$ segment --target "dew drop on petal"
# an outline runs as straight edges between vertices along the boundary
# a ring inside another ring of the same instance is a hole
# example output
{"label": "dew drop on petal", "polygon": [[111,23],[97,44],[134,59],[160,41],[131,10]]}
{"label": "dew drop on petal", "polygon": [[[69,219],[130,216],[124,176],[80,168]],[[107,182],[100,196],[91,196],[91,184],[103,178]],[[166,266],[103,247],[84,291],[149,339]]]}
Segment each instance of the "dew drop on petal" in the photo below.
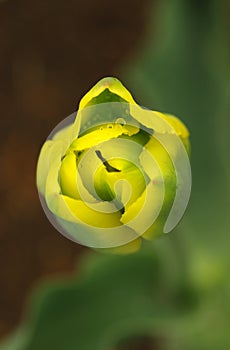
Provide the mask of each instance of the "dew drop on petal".
{"label": "dew drop on petal", "polygon": [[115,123],[119,124],[123,125],[122,126],[126,124],[126,120],[125,119],[120,117],[121,118],[117,118],[115,122]]}

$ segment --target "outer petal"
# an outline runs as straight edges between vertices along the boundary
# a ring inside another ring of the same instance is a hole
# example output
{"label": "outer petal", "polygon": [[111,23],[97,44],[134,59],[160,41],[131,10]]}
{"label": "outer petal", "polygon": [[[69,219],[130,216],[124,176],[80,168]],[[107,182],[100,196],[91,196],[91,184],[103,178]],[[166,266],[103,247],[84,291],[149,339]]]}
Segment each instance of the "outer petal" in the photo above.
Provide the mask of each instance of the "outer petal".
{"label": "outer petal", "polygon": [[37,179],[36,177],[38,191],[43,195],[45,195],[46,183],[47,177],[50,169],[50,165],[55,157],[59,157],[61,159],[62,154],[63,150],[63,145],[62,141],[56,142],[51,141],[53,140],[49,140],[44,143],[44,144],[41,150],[38,161],[37,168]]}
{"label": "outer petal", "polygon": [[146,188],[142,194],[128,209],[122,216],[121,221],[126,225],[133,228],[141,235],[143,235],[157,218],[162,208],[165,192],[165,183],[157,158],[156,160],[149,149],[149,144],[148,142],[140,156],[140,162],[144,170],[148,176],[150,180]]}
{"label": "outer petal", "polygon": [[179,136],[183,138],[188,138],[189,136],[189,132],[187,128],[183,122],[178,118],[175,116],[167,114],[160,113],[162,118],[169,122],[169,124],[173,127],[177,134]]}
{"label": "outer petal", "polygon": [[[150,129],[156,140],[158,140],[168,153],[175,169],[176,177],[176,193],[172,208],[166,221],[164,228],[164,233],[171,231],[177,224],[180,220],[186,208],[189,199],[191,188],[191,171],[189,159],[186,150],[180,137],[177,132],[168,121],[167,118],[162,118],[162,113],[150,111],[134,105],[130,105],[130,112],[133,117],[146,128]],[[179,121],[176,125],[178,130]]]}
{"label": "outer petal", "polygon": [[188,130],[185,126],[178,118],[163,114],[163,113],[146,109],[143,108],[137,105],[130,105],[130,113],[132,117],[145,127],[158,133],[165,134],[176,134],[179,136],[187,137]]}
{"label": "outer petal", "polygon": [[189,131],[183,122],[178,118],[172,115],[166,114],[161,113],[161,117],[164,119],[173,127],[177,134],[181,139],[186,149],[188,154],[190,154],[190,150]]}
{"label": "outer petal", "polygon": [[40,152],[38,161],[37,166],[36,179],[38,191],[43,195],[45,194],[46,180],[52,163],[57,157],[60,161],[66,150],[69,146],[72,140],[71,141],[72,134],[73,124],[70,125],[60,130],[55,133],[52,139],[48,140],[44,143]]}
{"label": "outer petal", "polygon": [[[158,217],[155,217],[155,219],[146,231],[143,236],[144,238],[151,239],[163,233],[164,224],[168,216],[174,200],[176,192],[176,176],[174,166],[169,154],[159,141],[155,137],[151,137],[149,141],[145,147],[148,152],[150,152],[152,158],[156,161],[161,173],[162,177],[156,176],[156,172],[149,169],[151,160],[148,160],[144,152],[140,157],[142,166],[147,172],[151,177],[153,186],[158,189],[158,193],[153,197],[151,202],[148,204],[153,207],[153,211],[157,201],[161,206]],[[164,191],[162,194],[162,188],[159,187],[163,180],[164,187]],[[162,199],[162,195],[163,193],[163,202]]]}
{"label": "outer petal", "polygon": [[151,130],[160,134],[175,134],[180,137],[188,154],[190,153],[189,131],[183,122],[178,118],[174,116],[168,114],[164,114],[160,112],[148,110],[141,107],[137,105],[130,105],[130,113],[133,117],[136,120],[140,123],[145,127]]}
{"label": "outer petal", "polygon": [[71,124],[57,131],[52,138],[54,141],[59,140],[61,140],[66,143],[67,147],[72,141],[73,134],[72,136],[73,130],[73,124]]}

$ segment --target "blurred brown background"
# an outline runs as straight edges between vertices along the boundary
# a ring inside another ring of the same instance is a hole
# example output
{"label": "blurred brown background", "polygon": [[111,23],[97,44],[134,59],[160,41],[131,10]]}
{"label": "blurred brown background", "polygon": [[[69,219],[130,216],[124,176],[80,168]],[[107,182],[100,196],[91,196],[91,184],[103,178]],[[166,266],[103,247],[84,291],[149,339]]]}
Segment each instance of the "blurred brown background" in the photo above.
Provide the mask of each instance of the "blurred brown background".
{"label": "blurred brown background", "polygon": [[98,80],[104,76],[114,75],[119,77],[119,67],[134,54],[146,31],[146,20],[151,1],[125,0],[108,1],[102,0],[66,1],[42,0],[38,1],[24,0],[0,1],[0,92],[1,120],[0,154],[1,158],[0,205],[0,338],[12,331],[21,319],[27,297],[38,281],[42,278],[72,271],[79,256],[87,250],[69,241],[53,229],[41,209],[35,185],[35,177],[36,163],[40,148],[45,139],[56,124],[74,111],[82,95]]}

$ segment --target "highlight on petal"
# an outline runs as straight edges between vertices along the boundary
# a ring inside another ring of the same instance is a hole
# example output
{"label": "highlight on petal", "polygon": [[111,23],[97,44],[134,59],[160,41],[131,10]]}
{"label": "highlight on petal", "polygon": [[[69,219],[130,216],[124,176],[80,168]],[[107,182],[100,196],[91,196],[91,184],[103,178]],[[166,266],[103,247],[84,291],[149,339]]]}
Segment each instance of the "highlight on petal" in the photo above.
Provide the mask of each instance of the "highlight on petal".
{"label": "highlight on petal", "polygon": [[62,160],[59,172],[60,189],[63,194],[70,197],[71,198],[80,199],[80,196],[78,191],[77,178],[77,172],[76,155],[72,152],[64,156],[63,160]]}
{"label": "highlight on petal", "polygon": [[39,157],[37,169],[37,185],[42,205],[49,220],[62,234],[70,239],[83,245],[111,253],[126,254],[137,251],[140,247],[142,239],[153,239],[172,230],[180,220],[188,203],[191,187],[191,171],[188,157],[189,145],[189,133],[187,128],[177,117],[146,109],[137,105],[128,90],[115,78],[105,78],[100,81],[84,96],[80,102],[78,111],[67,118],[54,129],[43,146]]}
{"label": "highlight on petal", "polygon": [[116,138],[122,135],[126,135],[131,136],[135,134],[140,130],[136,127],[131,125],[121,125],[117,123],[110,123],[108,124],[99,126],[96,130],[92,130],[92,131],[78,138],[71,144],[70,148],[77,151],[81,151],[88,148],[92,147],[96,144],[109,140],[113,138]]}

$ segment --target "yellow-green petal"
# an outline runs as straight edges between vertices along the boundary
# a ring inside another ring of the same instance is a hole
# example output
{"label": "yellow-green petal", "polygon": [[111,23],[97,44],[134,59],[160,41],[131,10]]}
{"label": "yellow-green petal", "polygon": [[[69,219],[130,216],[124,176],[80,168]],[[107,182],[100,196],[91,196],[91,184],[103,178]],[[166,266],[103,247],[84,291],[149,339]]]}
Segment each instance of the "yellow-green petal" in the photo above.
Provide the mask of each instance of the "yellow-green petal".
{"label": "yellow-green petal", "polygon": [[36,175],[37,175],[36,179],[38,191],[42,194],[44,195],[45,191],[45,187],[47,175],[49,170],[49,161],[50,151],[53,144],[54,143],[50,140],[44,143],[42,149],[41,149],[37,165],[37,171]]}
{"label": "yellow-green petal", "polygon": [[163,202],[162,199],[162,188],[154,198],[154,204],[161,201],[161,209],[158,217],[156,217],[152,224],[144,234],[143,237],[149,239],[151,239],[157,235],[162,234],[163,230],[164,224],[167,218],[175,197],[176,189],[176,176],[174,166],[170,156],[167,151],[159,141],[155,137],[151,137],[149,141],[145,146],[145,149],[148,151],[152,158],[157,164],[161,173],[161,178],[155,175],[155,171],[148,168],[152,165],[151,160],[145,157],[146,153],[141,154],[140,159],[142,165],[145,170],[149,175],[149,177],[152,172],[152,182],[154,187],[158,187],[162,180],[164,184]]}
{"label": "yellow-green petal", "polygon": [[182,137],[183,138],[188,138],[189,136],[189,132],[187,128],[183,122],[180,119],[173,115],[160,113],[161,117],[170,123],[176,132],[178,136]]}
{"label": "yellow-green petal", "polygon": [[63,194],[72,198],[79,199],[80,197],[78,190],[77,179],[77,172],[76,155],[72,152],[65,156],[61,163],[59,174],[61,190]]}
{"label": "yellow-green petal", "polygon": [[107,124],[99,126],[96,130],[90,132],[78,138],[71,144],[70,149],[76,150],[79,151],[90,148],[98,144],[119,136],[123,134],[126,135],[131,136],[139,132],[139,128],[129,125],[123,125],[125,126],[115,123],[110,123],[112,124]]}
{"label": "yellow-green petal", "polygon": [[116,159],[116,158],[109,161],[110,166],[119,171],[110,171],[109,173],[104,165],[100,166],[95,173],[94,182],[96,191],[100,197],[107,200],[111,200],[117,197],[118,205],[120,204],[126,210],[141,194],[144,190],[146,185],[146,180],[142,172],[139,167],[131,162],[125,159]]}
{"label": "yellow-green petal", "polygon": [[131,205],[127,209],[122,216],[121,221],[124,225],[136,231],[139,235],[143,235],[157,218],[160,212],[162,205],[164,194],[162,182],[160,182],[156,185],[150,182],[139,198]]}
{"label": "yellow-green petal", "polygon": [[46,182],[50,169],[50,167],[55,158],[57,158],[61,160],[61,158],[63,154],[63,142],[59,140],[55,142],[51,140],[47,140],[44,144],[41,150],[38,161],[37,168],[37,185],[39,192],[43,195],[45,194],[46,188]]}
{"label": "yellow-green petal", "polygon": [[[119,211],[115,211],[111,213],[100,212],[99,210],[96,210],[96,208],[100,209],[100,203],[95,203],[91,208],[90,205],[80,200],[75,200],[66,196],[63,196],[64,199],[74,216],[83,223],[92,226],[100,228],[108,228],[113,227],[120,226],[121,224],[120,220],[121,214]],[[94,207],[95,209],[92,208]]]}
{"label": "yellow-green petal", "polygon": [[101,212],[101,208],[102,207],[100,202],[88,203],[84,203],[83,201],[70,198],[60,193],[60,187],[58,181],[58,173],[59,165],[57,161],[52,167],[47,178],[46,189],[46,198],[47,204],[52,213],[57,216],[65,220],[73,222],[79,222],[83,224],[87,224],[91,226],[102,227],[112,227],[121,225],[120,220],[121,213],[115,209],[112,204],[108,203],[104,203],[104,207],[107,204],[108,209],[106,210],[110,213],[105,213],[103,209]]}
{"label": "yellow-green petal", "polygon": [[190,155],[190,151],[191,151],[190,147],[189,134],[190,136],[189,131],[183,122],[178,118],[175,116],[161,113],[161,117],[164,119],[172,126],[182,141],[185,147],[188,154]]}

